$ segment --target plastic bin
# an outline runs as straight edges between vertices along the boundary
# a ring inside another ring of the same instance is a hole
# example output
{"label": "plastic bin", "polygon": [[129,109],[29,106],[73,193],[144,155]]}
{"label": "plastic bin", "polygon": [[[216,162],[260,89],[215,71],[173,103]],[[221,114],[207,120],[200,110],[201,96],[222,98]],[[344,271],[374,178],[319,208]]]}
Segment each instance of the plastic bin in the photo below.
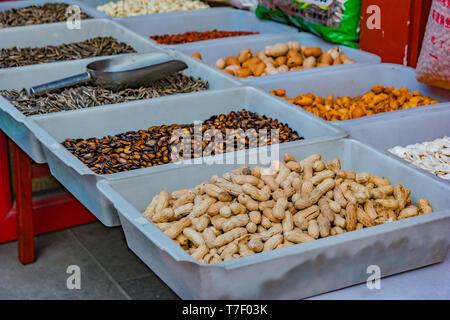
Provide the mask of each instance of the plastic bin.
{"label": "plastic bin", "polygon": [[450,187],[363,143],[350,139],[342,139],[338,141],[302,144],[295,146],[280,146],[280,156],[290,152],[299,160],[313,153],[320,153],[323,159],[330,160],[336,157],[340,158],[343,168],[360,172],[367,171],[377,175],[389,177],[393,184],[402,184],[412,189],[411,198],[415,204],[420,196],[428,198],[435,212],[411,218],[262,253],[209,265],[197,262],[153,224],[141,215],[153,196],[159,193],[164,186],[169,191],[192,187],[210,178],[214,174],[222,173],[241,165],[192,166],[185,168],[172,168],[156,173],[115,180],[104,180],[98,183],[98,187],[113,203],[119,213],[128,246],[145,263],[176,293],[183,299],[300,299],[367,281],[367,268],[371,265],[379,266],[383,277],[443,261],[447,252],[448,229],[450,225]]}
{"label": "plastic bin", "polygon": [[[94,18],[108,18],[110,17],[106,14],[90,7],[90,6],[80,1],[72,0],[32,0],[34,1],[28,0],[24,0],[20,1],[16,1],[0,2],[0,12],[5,11],[10,9],[21,8],[33,5],[42,5],[48,3],[65,3],[71,5],[76,5],[80,7],[84,12],[88,14]],[[5,29],[0,28],[0,32]],[[15,27],[7,27],[8,29]]]}
{"label": "plastic bin", "polygon": [[[104,57],[98,57],[98,58],[78,60],[65,62],[61,64],[56,63],[17,68],[0,69],[0,89],[15,89],[28,88],[32,86],[80,73],[84,71],[87,64],[94,60],[104,59]],[[0,95],[0,128],[33,159],[36,163],[46,163],[46,159],[40,143],[34,136],[27,124],[29,120],[35,116],[26,117],[7,100]],[[188,68],[182,72],[189,76],[199,77],[208,81],[210,85],[211,90],[228,88],[240,86],[240,82],[225,76],[222,72],[209,68],[194,58],[184,56],[176,52],[166,51],[169,55],[176,59],[180,59],[188,64]],[[74,112],[83,112],[83,110],[79,110]]]}
{"label": "plastic bin", "polygon": [[[204,62],[214,67],[216,62],[220,58],[224,59],[229,56],[236,56],[244,49],[250,49],[255,53],[263,49],[268,45],[273,45],[280,42],[287,42],[293,40],[297,40],[301,45],[321,47],[325,51],[337,46],[311,34],[303,32],[299,32],[294,34],[265,34],[242,37],[226,38],[213,40],[203,43],[193,43],[187,47],[176,48],[189,56],[196,52],[200,53]],[[258,79],[281,79],[290,74],[303,75],[311,73],[319,73],[330,70],[343,70],[355,68],[368,63],[372,64],[381,62],[380,57],[370,53],[344,46],[340,46],[343,52],[350,58],[354,59],[357,63],[351,64],[291,71],[279,74],[248,78],[238,78],[246,83],[251,83]]]}
{"label": "plastic bin", "polygon": [[[92,9],[102,13],[104,12],[97,10],[97,6],[103,5],[110,2],[117,2],[120,0],[78,0],[81,2],[85,3],[86,5],[91,7]],[[206,8],[204,9],[195,9],[191,10],[179,11],[178,12],[196,11],[199,10],[210,10],[210,8]],[[160,12],[162,13],[156,13],[159,15],[165,15],[172,12]],[[111,17],[105,13],[109,18],[116,19],[121,19],[118,17]],[[148,17],[153,15],[155,14],[148,14],[146,15],[139,15]],[[124,18],[128,18],[133,16],[128,16],[130,17],[122,17]],[[177,12],[177,11],[173,11],[173,12]]]}
{"label": "plastic bin", "polygon": [[107,3],[112,1],[110,0],[80,0],[80,2],[82,2],[91,7],[92,8],[96,8],[97,6],[106,4]]}
{"label": "plastic bin", "polygon": [[[180,11],[163,14],[159,14],[148,16],[139,16],[113,19],[117,22],[125,26],[139,34],[147,38],[154,35],[173,34],[184,33],[190,31],[206,31],[215,29],[229,31],[244,31],[259,32],[260,34],[273,33],[298,33],[297,29],[293,27],[271,21],[259,19],[251,12],[229,8],[213,8],[208,10],[207,14],[201,10]],[[216,43],[218,39],[175,45],[160,45],[169,48],[185,48],[195,44],[199,44]],[[242,36],[245,38],[249,36]]]}
{"label": "plastic bin", "polygon": [[[49,45],[59,45],[80,42],[97,37],[112,37],[133,47],[139,53],[144,53],[157,50],[158,46],[154,45],[150,40],[135,33],[123,26],[117,23],[107,19],[90,19],[86,20],[81,20],[81,29],[68,29],[65,22],[17,27],[12,28],[0,29],[0,48],[11,48],[16,46],[20,48],[31,47],[43,47]],[[15,67],[15,69],[19,68],[36,66],[37,64],[27,66]],[[60,61],[58,62],[49,62],[59,64],[66,61]],[[10,68],[2,68],[1,70]]]}
{"label": "plastic bin", "polygon": [[[287,74],[284,78],[270,79],[265,79],[261,78],[253,81],[252,85],[268,92],[275,89],[285,89],[287,97],[292,98],[301,94],[306,94],[310,92],[318,96],[326,97],[331,94],[335,96],[348,96],[353,97],[365,94],[372,89],[375,85],[392,86],[399,88],[404,86],[411,90],[416,90],[439,101],[445,102],[450,100],[450,91],[423,84],[415,80],[414,73],[414,69],[396,64],[381,64],[366,65],[359,68],[340,70],[331,70],[325,73],[310,74],[306,75],[294,74]],[[432,110],[432,109],[440,106],[440,104],[429,106],[393,111],[350,120],[329,122],[335,125],[340,126],[350,131],[353,126],[366,124],[377,119],[393,119],[403,114],[414,113],[422,109]]]}
{"label": "plastic bin", "polygon": [[[179,163],[168,164],[107,175],[98,175],[92,171],[60,144],[67,138],[78,138],[101,137],[117,134],[133,130],[144,129],[156,125],[179,123],[191,123],[203,120],[213,115],[244,109],[275,118],[284,123],[288,123],[291,128],[295,130],[308,141],[334,140],[346,136],[346,132],[310,115],[306,112],[281,103],[273,97],[253,88],[238,88],[234,89],[195,93],[188,95],[167,97],[109,106],[107,113],[104,107],[87,109],[82,112],[68,112],[52,114],[42,117],[35,117],[29,123],[29,127],[43,146],[52,175],[58,180],[104,224],[108,226],[119,225],[119,220],[117,214],[110,203],[96,188],[96,184],[99,180],[138,175],[142,173],[153,173],[167,168],[183,166]],[[306,143],[304,141],[288,142],[293,145]]]}
{"label": "plastic bin", "polygon": [[[369,122],[361,123],[350,128],[349,133],[353,138],[383,150],[387,150],[396,146],[403,146],[430,141],[446,136],[450,138],[450,103],[444,103],[429,110],[425,108],[409,113],[400,113],[394,117],[387,119],[377,118]],[[450,184],[450,180],[445,180],[437,177],[433,174],[421,169],[432,177]],[[402,159],[406,163],[418,169],[418,167]]]}

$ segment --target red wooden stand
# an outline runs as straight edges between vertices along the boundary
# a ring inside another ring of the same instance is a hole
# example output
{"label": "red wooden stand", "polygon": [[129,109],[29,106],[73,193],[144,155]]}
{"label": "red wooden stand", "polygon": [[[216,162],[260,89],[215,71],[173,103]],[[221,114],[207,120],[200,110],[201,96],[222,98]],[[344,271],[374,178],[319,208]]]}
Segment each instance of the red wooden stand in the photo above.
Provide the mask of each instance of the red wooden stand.
{"label": "red wooden stand", "polygon": [[[360,49],[371,52],[380,56],[384,62],[408,65],[415,68],[420,52],[430,9],[432,0],[362,0],[360,30]],[[380,29],[369,29],[367,21],[373,14],[370,9],[374,6],[379,7],[381,22]]]}
{"label": "red wooden stand", "polygon": [[[0,132],[0,221],[3,221],[12,206],[11,188],[9,170],[8,156],[7,147],[7,141],[6,134],[5,136],[1,130]],[[0,238],[2,237],[2,233],[0,228]]]}
{"label": "red wooden stand", "polygon": [[13,156],[14,160],[15,189],[17,213],[18,235],[18,256],[20,261],[24,264],[30,263],[35,261],[34,244],[33,216],[32,195],[32,189],[31,182],[32,176],[30,159],[28,157],[23,151],[14,144]]}
{"label": "red wooden stand", "polygon": [[96,221],[95,217],[80,203],[72,196],[68,194],[59,195],[33,201],[32,197],[31,182],[32,178],[46,176],[50,174],[48,166],[44,165],[32,164],[31,160],[17,145],[13,144],[13,150],[15,193],[15,204],[12,205],[8,157],[7,152],[7,140],[4,134],[0,130],[0,243],[18,239],[18,250],[20,262],[24,264],[35,262],[34,245],[34,235],[40,234],[90,222]]}

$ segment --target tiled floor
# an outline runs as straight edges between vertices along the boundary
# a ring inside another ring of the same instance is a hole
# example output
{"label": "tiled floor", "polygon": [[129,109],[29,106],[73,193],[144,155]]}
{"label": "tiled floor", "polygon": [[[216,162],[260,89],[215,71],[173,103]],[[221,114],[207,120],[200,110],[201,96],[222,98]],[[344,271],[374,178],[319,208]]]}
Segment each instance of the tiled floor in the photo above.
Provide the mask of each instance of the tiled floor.
{"label": "tiled floor", "polygon": [[[178,299],[177,295],[170,289],[143,263],[128,249],[121,227],[108,228],[97,222],[35,237],[35,242],[37,261],[32,264],[24,266],[19,263],[17,257],[17,243],[15,242],[0,245],[0,299]],[[67,278],[72,274],[66,273],[68,265],[76,265],[80,267],[81,273],[81,290],[69,290],[66,285]]]}
{"label": "tiled floor", "polygon": [[[144,264],[128,249],[121,227],[108,228],[97,222],[35,237],[37,260],[34,264],[23,266],[17,261],[17,242],[0,245],[0,299],[167,299],[178,299],[177,295],[170,289]],[[358,285],[314,297],[311,299],[450,299],[450,251],[445,262],[382,279],[381,290],[368,290],[365,284]],[[70,275],[66,272],[69,265],[78,265],[81,271],[81,290],[69,290],[66,285],[67,280]]]}

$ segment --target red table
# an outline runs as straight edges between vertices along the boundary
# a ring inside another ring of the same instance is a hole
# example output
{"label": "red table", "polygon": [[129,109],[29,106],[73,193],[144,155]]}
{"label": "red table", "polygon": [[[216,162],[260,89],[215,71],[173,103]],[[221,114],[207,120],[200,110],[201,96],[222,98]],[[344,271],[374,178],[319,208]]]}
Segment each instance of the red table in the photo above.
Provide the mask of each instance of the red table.
{"label": "red table", "polygon": [[18,239],[19,260],[24,264],[35,262],[34,243],[34,235],[40,234],[90,222],[97,220],[81,203],[68,193],[61,195],[48,197],[43,199],[33,201],[31,186],[32,178],[36,178],[51,175],[47,165],[33,164],[30,158],[15,144],[11,141],[10,145],[12,150],[13,160],[13,174],[15,201],[14,205],[12,199],[10,169],[8,158],[7,138],[4,133],[0,130],[0,243]]}
{"label": "red table", "polygon": [[[0,243],[18,240],[18,258],[24,264],[35,262],[34,235],[40,234],[90,222],[97,220],[84,206],[68,193],[33,201],[31,186],[31,179],[51,175],[47,165],[32,164],[31,160],[12,140],[10,144],[12,150],[14,167],[12,178],[10,168],[8,156],[8,140],[5,134],[0,129]],[[13,203],[11,185],[14,180],[15,198],[15,203]],[[2,2],[15,0],[0,0]]]}

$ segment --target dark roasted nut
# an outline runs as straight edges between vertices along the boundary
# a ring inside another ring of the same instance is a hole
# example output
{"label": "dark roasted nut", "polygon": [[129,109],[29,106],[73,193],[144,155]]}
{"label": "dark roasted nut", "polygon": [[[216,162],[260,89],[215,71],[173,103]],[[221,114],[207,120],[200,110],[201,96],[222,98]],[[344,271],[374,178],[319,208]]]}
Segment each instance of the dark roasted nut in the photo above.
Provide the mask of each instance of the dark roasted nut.
{"label": "dark roasted nut", "polygon": [[[146,130],[132,131],[121,134],[101,138],[79,139],[67,139],[61,144],[97,174],[108,174],[165,164],[180,160],[183,155],[184,148],[179,139],[173,139],[175,130],[183,130],[191,137],[191,149],[190,158],[202,157],[205,151],[212,155],[258,146],[253,144],[255,140],[260,146],[265,143],[269,145],[299,140],[303,139],[286,124],[281,123],[276,119],[269,118],[246,110],[213,116],[203,121],[203,127],[194,129],[194,124],[181,125],[177,124],[150,127]],[[223,138],[222,143],[215,144],[202,140],[212,132],[216,137],[220,134]],[[276,128],[279,132],[279,138],[272,137],[270,132]],[[242,134],[249,129],[254,129],[251,134]],[[263,135],[261,140],[260,131],[264,130],[268,133]],[[257,139],[252,141],[252,135]],[[201,130],[197,134],[196,130]],[[234,133],[230,137],[230,132]]]}

